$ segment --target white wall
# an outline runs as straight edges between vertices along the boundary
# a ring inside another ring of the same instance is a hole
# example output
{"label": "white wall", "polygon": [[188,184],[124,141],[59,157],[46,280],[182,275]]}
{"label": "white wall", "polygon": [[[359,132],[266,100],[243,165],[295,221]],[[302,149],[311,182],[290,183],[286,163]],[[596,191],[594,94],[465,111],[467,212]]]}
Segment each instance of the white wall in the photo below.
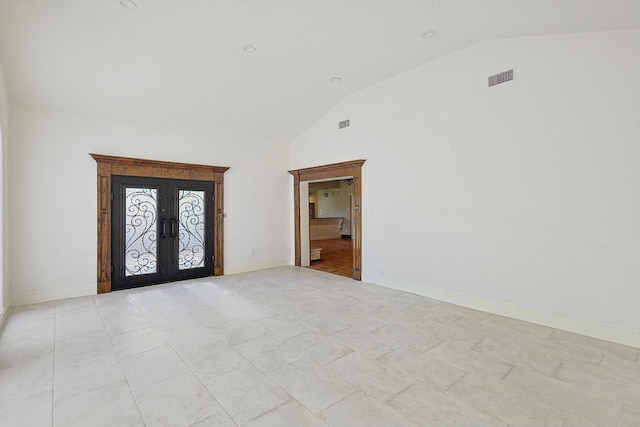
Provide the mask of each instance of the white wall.
{"label": "white wall", "polygon": [[[498,40],[479,43],[353,94],[335,106],[291,145],[293,169],[356,159],[366,159],[363,169],[363,280],[640,347],[640,136],[640,31],[625,31]],[[487,88],[487,76],[515,67],[515,81]],[[351,127],[338,131],[336,123],[350,118]]]}
{"label": "white wall", "polygon": [[2,66],[0,63],[0,243],[0,329],[10,304],[10,284],[8,275],[9,271],[9,261],[8,238],[6,231],[8,228],[8,169],[9,116],[9,106],[8,95],[4,80]]}
{"label": "white wall", "polygon": [[11,167],[10,197],[12,270],[11,277],[13,302],[19,304],[96,292],[96,163],[88,154],[96,153],[150,159],[230,166],[225,175],[225,274],[292,263],[292,229],[289,225],[291,206],[291,192],[288,145],[262,141],[239,141],[232,137],[184,132],[170,129],[152,129],[132,123],[119,122],[86,115],[12,104],[11,125],[12,133],[10,159]]}

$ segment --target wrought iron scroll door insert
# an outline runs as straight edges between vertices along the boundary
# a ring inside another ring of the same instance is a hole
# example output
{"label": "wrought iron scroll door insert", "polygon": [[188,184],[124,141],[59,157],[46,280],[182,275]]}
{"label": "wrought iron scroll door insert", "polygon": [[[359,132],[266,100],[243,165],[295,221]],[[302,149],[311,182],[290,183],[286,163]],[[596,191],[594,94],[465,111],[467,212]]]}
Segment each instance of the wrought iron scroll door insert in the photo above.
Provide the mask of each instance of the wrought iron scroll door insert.
{"label": "wrought iron scroll door insert", "polygon": [[112,258],[113,264],[112,289],[123,289],[160,283],[208,276],[213,274],[213,182],[118,176],[113,175],[112,180],[113,197],[112,212]]}

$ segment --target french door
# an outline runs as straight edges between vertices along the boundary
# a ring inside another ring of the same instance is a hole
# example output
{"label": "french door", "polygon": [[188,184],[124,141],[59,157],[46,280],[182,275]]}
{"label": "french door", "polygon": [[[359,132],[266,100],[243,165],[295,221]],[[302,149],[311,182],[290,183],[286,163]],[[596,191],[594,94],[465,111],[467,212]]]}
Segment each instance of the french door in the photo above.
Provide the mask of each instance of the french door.
{"label": "french door", "polygon": [[113,201],[112,206],[112,289],[116,290],[208,276],[213,274],[213,249],[214,235],[213,212],[213,182],[124,176],[113,175],[112,180]]}

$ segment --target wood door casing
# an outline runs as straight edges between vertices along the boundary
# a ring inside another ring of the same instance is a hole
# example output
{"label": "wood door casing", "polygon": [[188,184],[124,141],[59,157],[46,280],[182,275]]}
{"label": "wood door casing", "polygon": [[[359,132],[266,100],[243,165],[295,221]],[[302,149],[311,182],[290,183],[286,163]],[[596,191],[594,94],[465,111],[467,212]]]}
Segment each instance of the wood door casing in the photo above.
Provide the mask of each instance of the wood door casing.
{"label": "wood door casing", "polygon": [[362,185],[361,181],[362,177],[361,170],[365,160],[355,160],[353,161],[331,164],[301,169],[289,170],[294,179],[294,225],[295,247],[295,266],[301,266],[301,260],[300,191],[300,182],[316,180],[326,180],[343,178],[348,176],[353,178],[353,202],[354,206],[352,227],[353,251],[353,279],[357,280],[361,280],[362,272],[362,256],[361,252],[362,238],[362,208],[361,204],[362,198]]}
{"label": "wood door casing", "polygon": [[209,181],[214,181],[214,259],[213,276],[224,275],[224,228],[223,224],[224,212],[224,174],[230,167],[202,165],[171,162],[139,159],[95,154],[90,154],[97,163],[97,290],[98,294],[111,292],[111,222],[112,212],[111,193],[111,178],[114,175]]}

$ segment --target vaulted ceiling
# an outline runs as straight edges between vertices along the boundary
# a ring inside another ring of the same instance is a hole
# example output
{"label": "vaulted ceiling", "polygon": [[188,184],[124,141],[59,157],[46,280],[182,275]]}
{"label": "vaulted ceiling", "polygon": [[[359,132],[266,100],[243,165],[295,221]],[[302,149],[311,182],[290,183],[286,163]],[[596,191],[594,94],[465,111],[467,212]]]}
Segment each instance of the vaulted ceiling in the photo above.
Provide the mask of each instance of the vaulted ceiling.
{"label": "vaulted ceiling", "polygon": [[[640,0],[505,0],[361,1],[339,0],[294,1],[134,0],[137,8],[124,7],[119,0],[0,0],[0,56],[11,101],[149,124],[221,132],[267,140],[291,141],[346,95],[477,42],[497,38],[640,28]],[[437,31],[433,37],[423,36],[430,28]],[[255,52],[246,52],[245,45],[255,46]],[[341,82],[332,82],[331,77],[339,77]]]}

